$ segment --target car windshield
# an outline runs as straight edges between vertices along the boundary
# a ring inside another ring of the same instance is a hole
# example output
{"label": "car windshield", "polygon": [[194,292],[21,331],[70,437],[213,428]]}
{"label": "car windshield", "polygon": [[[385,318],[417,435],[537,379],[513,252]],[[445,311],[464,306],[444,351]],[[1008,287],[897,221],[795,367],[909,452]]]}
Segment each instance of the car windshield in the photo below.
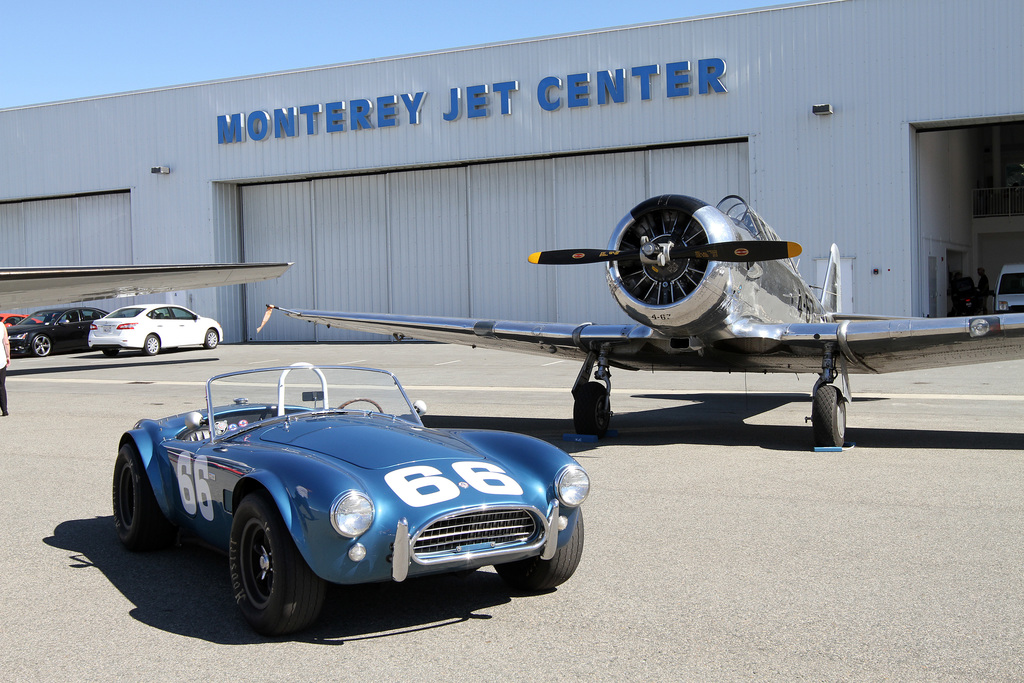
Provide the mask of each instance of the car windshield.
{"label": "car windshield", "polygon": [[213,414],[214,437],[235,431],[260,421],[286,415],[331,411],[380,413],[420,425],[419,417],[393,374],[382,370],[341,366],[313,366],[306,363],[292,366],[252,370],[220,375],[209,380],[207,384],[208,410]]}
{"label": "car windshield", "polygon": [[35,311],[18,324],[51,324],[55,322],[64,311],[63,309],[56,309],[54,310],[43,310]]}
{"label": "car windshield", "polygon": [[999,294],[1024,294],[1024,273],[1015,273],[1007,272],[1002,275],[998,288]]}
{"label": "car windshield", "polygon": [[126,307],[118,309],[105,316],[107,318],[114,318],[123,319],[136,317],[145,310],[143,307],[132,306],[134,307]]}

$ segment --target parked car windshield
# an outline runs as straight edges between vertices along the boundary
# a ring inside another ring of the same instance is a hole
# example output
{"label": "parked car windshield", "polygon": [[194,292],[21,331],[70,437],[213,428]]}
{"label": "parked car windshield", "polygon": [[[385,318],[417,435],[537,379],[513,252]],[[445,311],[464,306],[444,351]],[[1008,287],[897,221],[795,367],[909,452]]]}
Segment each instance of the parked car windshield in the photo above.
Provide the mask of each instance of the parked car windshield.
{"label": "parked car windshield", "polygon": [[382,370],[336,366],[317,367],[301,364],[296,366],[261,369],[221,375],[210,379],[207,384],[208,409],[213,416],[216,436],[256,422],[280,416],[334,410],[381,413],[420,425],[419,418],[394,375]]}
{"label": "parked car windshield", "polygon": [[40,310],[34,312],[18,323],[26,325],[35,324],[53,324],[64,311],[64,309],[55,309],[53,310]]}
{"label": "parked car windshield", "polygon": [[125,307],[116,310],[104,317],[107,318],[118,318],[122,319],[127,318],[132,318],[137,316],[145,310],[143,307]]}

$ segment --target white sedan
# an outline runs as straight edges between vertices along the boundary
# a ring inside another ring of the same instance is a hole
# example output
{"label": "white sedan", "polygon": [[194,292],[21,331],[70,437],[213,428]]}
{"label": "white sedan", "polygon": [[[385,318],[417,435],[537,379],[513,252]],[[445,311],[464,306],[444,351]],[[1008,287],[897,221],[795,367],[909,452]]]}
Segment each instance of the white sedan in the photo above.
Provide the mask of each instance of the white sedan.
{"label": "white sedan", "polygon": [[216,348],[222,337],[222,329],[217,321],[199,315],[180,306],[155,304],[122,307],[91,324],[88,341],[90,349],[101,350],[106,356],[116,356],[121,349],[140,349],[145,355],[155,355],[162,349],[193,345],[201,345],[208,349]]}

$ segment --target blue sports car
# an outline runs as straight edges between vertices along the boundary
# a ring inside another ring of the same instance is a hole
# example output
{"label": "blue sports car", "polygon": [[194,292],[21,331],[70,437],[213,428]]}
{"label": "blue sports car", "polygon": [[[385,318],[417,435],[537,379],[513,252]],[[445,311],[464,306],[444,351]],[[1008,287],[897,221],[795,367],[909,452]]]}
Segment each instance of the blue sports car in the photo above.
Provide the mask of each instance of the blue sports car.
{"label": "blue sports car", "polygon": [[200,539],[228,553],[234,598],[247,622],[260,634],[275,635],[301,630],[316,619],[324,602],[326,583],[351,584],[404,580],[408,577],[494,566],[498,574],[515,589],[546,590],[563,583],[574,573],[583,551],[584,527],[580,506],[589,494],[589,475],[567,453],[543,441],[507,432],[427,429],[418,418],[423,404],[412,405],[394,375],[380,369],[302,364],[222,374],[207,381],[207,409],[139,423],[121,437],[113,475],[113,513],[118,537],[127,548],[140,551],[172,546],[180,534]]}

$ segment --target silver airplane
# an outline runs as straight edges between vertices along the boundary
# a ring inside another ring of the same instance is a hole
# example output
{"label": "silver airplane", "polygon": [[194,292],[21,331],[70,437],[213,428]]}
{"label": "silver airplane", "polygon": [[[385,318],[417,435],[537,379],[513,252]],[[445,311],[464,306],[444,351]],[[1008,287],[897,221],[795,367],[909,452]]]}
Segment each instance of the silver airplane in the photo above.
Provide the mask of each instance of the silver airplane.
{"label": "silver airplane", "polygon": [[74,302],[248,283],[276,278],[283,274],[292,263],[241,263],[232,264],[137,265],[133,266],[35,267],[0,268],[0,304],[5,310],[69,304]]}
{"label": "silver airplane", "polygon": [[800,275],[792,258],[801,252],[798,244],[783,241],[740,197],[728,196],[716,206],[682,195],[662,195],[639,203],[617,226],[606,250],[563,250],[534,253],[529,261],[540,264],[607,263],[607,281],[614,299],[636,324],[573,324],[298,310],[269,306],[263,324],[275,308],[297,319],[365,332],[580,359],[583,363],[573,389],[575,431],[604,437],[610,423],[611,368],[639,369],[813,373],[819,375],[811,393],[814,446],[832,448],[844,446],[850,373],[881,373],[1024,358],[1024,314],[942,318],[891,317],[842,314],[838,248],[833,244],[821,293],[816,295]]}

